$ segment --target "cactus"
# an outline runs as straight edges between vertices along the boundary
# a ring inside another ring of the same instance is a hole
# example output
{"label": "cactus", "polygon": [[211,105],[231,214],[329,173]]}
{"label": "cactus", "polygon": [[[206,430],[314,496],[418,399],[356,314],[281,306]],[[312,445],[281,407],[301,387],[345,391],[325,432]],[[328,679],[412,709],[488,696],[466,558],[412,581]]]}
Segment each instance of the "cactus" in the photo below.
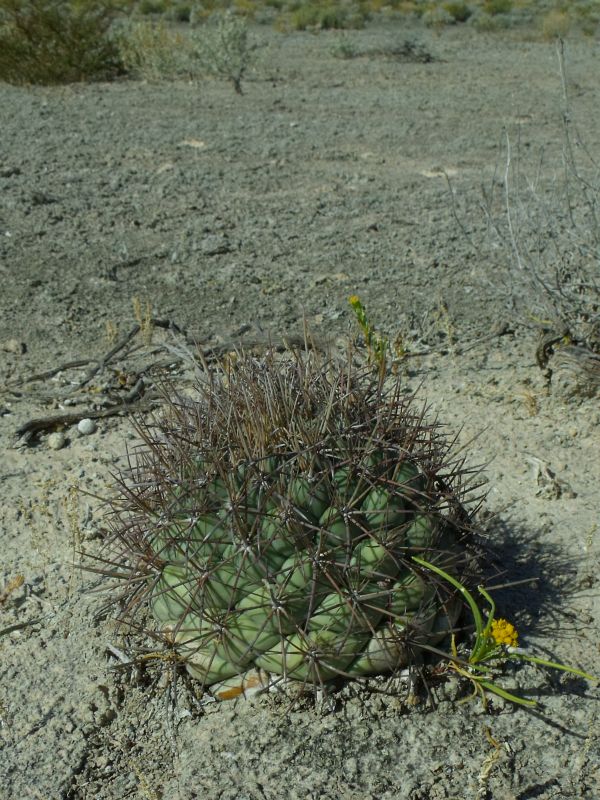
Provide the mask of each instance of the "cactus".
{"label": "cactus", "polygon": [[315,687],[336,679],[390,673],[418,662],[423,652],[439,643],[454,627],[462,605],[453,587],[413,561],[415,555],[458,576],[464,576],[469,516],[464,507],[465,485],[463,463],[450,461],[448,443],[437,423],[428,423],[413,398],[402,391],[398,378],[389,387],[369,370],[354,367],[351,358],[343,362],[324,361],[309,351],[281,356],[271,353],[260,359],[242,353],[218,370],[206,374],[193,398],[169,396],[163,416],[140,427],[144,443],[121,480],[119,496],[112,502],[112,563],[117,567],[122,619],[138,628],[150,618],[152,635],[170,649],[192,677],[219,696],[231,696],[229,689],[251,679],[265,686],[270,676]]}

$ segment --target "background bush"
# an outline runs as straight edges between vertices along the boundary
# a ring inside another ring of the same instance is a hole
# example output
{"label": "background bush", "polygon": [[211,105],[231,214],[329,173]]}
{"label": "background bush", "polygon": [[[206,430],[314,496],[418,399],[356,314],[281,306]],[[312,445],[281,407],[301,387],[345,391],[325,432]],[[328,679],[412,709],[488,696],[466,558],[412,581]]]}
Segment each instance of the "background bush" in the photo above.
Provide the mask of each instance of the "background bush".
{"label": "background bush", "polygon": [[189,38],[167,26],[163,19],[155,22],[145,20],[137,21],[129,20],[119,30],[119,45],[121,58],[125,68],[132,76],[151,81],[174,79],[183,75],[190,75],[192,70],[191,63],[192,56]]}
{"label": "background bush", "polygon": [[16,84],[51,84],[110,78],[121,71],[122,67],[116,43],[110,34],[113,18],[122,5],[112,0],[0,0],[0,80]]}

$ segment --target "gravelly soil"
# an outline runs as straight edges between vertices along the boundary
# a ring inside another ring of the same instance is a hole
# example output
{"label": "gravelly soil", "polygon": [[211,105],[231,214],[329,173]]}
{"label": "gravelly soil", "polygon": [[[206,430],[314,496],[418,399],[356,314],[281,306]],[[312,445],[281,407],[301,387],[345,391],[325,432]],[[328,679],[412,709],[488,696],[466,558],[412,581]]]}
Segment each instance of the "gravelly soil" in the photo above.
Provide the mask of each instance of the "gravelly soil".
{"label": "gravelly soil", "polygon": [[[485,245],[486,218],[479,207],[479,188],[504,160],[504,127],[533,162],[542,147],[544,177],[561,168],[560,84],[553,45],[506,36],[488,37],[457,29],[435,34],[374,25],[353,35],[362,48],[380,48],[415,34],[434,57],[430,63],[400,62],[377,56],[341,61],[330,53],[338,35],[256,33],[270,44],[240,98],[224,82],[119,83],[30,89],[1,86],[0,221],[2,412],[1,587],[20,574],[26,579],[0,603],[0,628],[41,619],[0,639],[0,797],[81,798],[334,798],[589,799],[600,796],[597,691],[582,681],[528,667],[505,675],[504,685],[541,701],[533,714],[493,700],[486,715],[477,702],[458,704],[455,685],[437,688],[437,710],[348,688],[335,714],[295,709],[268,696],[252,702],[209,706],[203,716],[187,711],[184,691],[173,713],[166,694],[115,670],[105,645],[120,643],[97,595],[86,592],[97,581],[72,566],[75,546],[97,554],[104,524],[97,499],[70,494],[70,486],[103,495],[135,435],[125,418],[100,419],[97,433],[85,438],[69,427],[65,447],[52,451],[46,434],[15,450],[15,430],[29,419],[62,411],[61,398],[89,365],[29,384],[24,379],[74,359],[99,358],[108,351],[107,322],[123,334],[134,324],[133,297],[207,345],[238,334],[296,335],[305,317],[316,336],[344,338],[353,333],[346,297],[358,292],[382,331],[429,355],[407,360],[406,388],[417,388],[469,448],[470,463],[488,463],[487,529],[492,563],[512,580],[538,576],[538,583],[496,593],[504,614],[518,621],[524,644],[541,654],[599,671],[598,529],[599,413],[597,398],[566,403],[552,394],[535,362],[535,335],[512,316],[499,280],[510,268],[510,253]],[[599,156],[597,42],[568,42],[569,85],[590,150]],[[92,407],[96,391],[115,371],[107,370],[76,397],[80,408]],[[135,357],[152,359],[153,344],[145,343]],[[444,172],[451,177],[457,204],[453,207]],[[472,236],[471,243],[461,232],[455,213]],[[153,346],[170,337],[159,330]]]}

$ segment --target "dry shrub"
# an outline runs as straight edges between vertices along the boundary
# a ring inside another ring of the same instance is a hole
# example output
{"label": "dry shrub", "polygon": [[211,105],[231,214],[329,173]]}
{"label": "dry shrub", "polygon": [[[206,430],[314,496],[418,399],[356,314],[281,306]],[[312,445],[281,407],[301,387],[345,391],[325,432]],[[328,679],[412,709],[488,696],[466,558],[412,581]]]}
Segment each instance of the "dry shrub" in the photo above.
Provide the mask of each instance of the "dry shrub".
{"label": "dry shrub", "polygon": [[547,13],[541,20],[541,25],[542,37],[547,40],[551,40],[557,37],[564,37],[569,31],[571,23],[570,17],[567,12],[556,9]]}
{"label": "dry shrub", "polygon": [[117,46],[111,35],[111,27],[119,6],[114,0],[8,0],[0,0],[0,80],[16,84],[53,84],[110,78],[120,72],[122,67]]}
{"label": "dry shrub", "polygon": [[541,161],[531,171],[527,169],[518,146],[507,138],[507,151],[502,192],[498,194],[493,187],[484,195],[488,218],[500,245],[504,245],[511,261],[506,288],[511,309],[521,321],[538,330],[541,336],[537,354],[538,363],[543,367],[554,350],[568,346],[579,348],[582,366],[590,355],[600,354],[600,165],[579,133],[568,98],[563,41],[559,40],[557,47],[564,99],[563,116],[563,158],[554,175],[548,178],[548,164]]}
{"label": "dry shrub", "polygon": [[127,71],[145,80],[154,81],[171,78],[190,73],[191,48],[187,37],[171,29],[162,20],[156,23],[142,21],[130,23],[122,28],[119,38],[120,55]]}
{"label": "dry shrub", "polygon": [[291,27],[296,30],[307,30],[363,28],[369,14],[360,2],[341,3],[337,2],[309,2],[303,4],[291,11],[288,20]]}

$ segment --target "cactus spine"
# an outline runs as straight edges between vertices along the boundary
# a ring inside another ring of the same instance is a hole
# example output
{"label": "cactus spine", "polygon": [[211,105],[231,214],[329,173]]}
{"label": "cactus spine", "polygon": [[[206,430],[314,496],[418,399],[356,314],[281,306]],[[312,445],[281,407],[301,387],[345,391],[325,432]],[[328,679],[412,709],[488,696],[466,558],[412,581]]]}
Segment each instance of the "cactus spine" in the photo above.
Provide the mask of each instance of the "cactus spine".
{"label": "cactus spine", "polygon": [[418,567],[411,558],[415,555],[462,575],[469,518],[464,506],[463,465],[449,462],[448,445],[438,425],[430,424],[395,379],[390,386],[348,362],[324,362],[309,352],[256,358],[243,354],[203,380],[195,398],[170,397],[163,417],[142,429],[145,443],[128,475],[123,475],[121,497],[113,503],[113,561],[125,570],[119,596],[129,623],[149,609],[154,636],[174,651],[189,673],[207,689],[255,671],[310,685],[321,685],[339,676],[347,678],[394,671],[415,662],[421,650],[440,641],[454,627],[461,606],[445,584]]}

